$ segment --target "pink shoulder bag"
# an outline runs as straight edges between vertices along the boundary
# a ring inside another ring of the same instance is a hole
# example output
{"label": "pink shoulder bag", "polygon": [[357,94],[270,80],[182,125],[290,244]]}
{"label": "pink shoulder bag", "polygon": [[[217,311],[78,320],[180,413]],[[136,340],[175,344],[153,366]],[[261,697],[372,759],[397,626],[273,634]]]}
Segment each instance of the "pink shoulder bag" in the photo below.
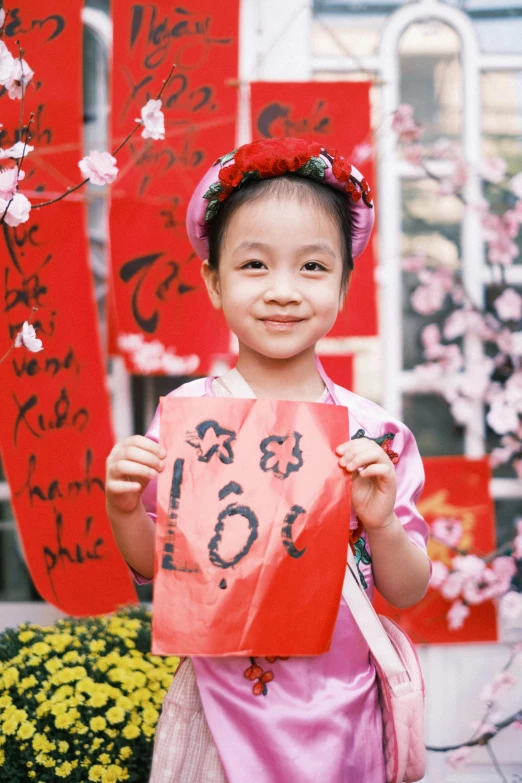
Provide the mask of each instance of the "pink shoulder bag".
{"label": "pink shoulder bag", "polygon": [[356,622],[370,649],[371,656],[376,669],[383,722],[383,741],[387,783],[413,783],[422,779],[425,773],[426,755],[424,736],[424,684],[418,656],[410,639],[400,627],[388,618],[377,615],[360,582],[353,552],[349,547],[349,558],[342,592]]}

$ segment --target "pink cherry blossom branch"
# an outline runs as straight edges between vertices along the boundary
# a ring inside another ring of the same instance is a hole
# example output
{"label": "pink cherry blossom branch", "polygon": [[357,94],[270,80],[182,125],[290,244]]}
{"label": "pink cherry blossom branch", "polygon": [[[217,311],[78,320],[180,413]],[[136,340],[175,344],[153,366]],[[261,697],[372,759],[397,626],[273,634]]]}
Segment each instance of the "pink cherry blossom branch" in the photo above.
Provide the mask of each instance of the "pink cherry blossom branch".
{"label": "pink cherry blossom branch", "polygon": [[[51,200],[34,205],[32,209],[38,209],[58,202],[65,198],[72,193],[78,190],[87,184],[90,180],[90,178],[86,178],[75,186],[67,188],[65,192],[59,196]],[[124,140],[123,140],[111,154],[114,158],[128,142],[139,128],[143,125],[142,121],[139,121]],[[174,64],[171,69],[160,90],[155,100],[160,100],[163,93],[171,78],[176,65]]]}
{"label": "pink cherry blossom branch", "polygon": [[459,744],[446,746],[426,746],[426,750],[433,752],[448,752],[457,750],[464,747],[474,747],[487,745],[492,738],[496,736],[502,730],[515,723],[522,721],[522,706],[517,712],[497,723],[493,724],[495,731],[485,731],[478,737]]}

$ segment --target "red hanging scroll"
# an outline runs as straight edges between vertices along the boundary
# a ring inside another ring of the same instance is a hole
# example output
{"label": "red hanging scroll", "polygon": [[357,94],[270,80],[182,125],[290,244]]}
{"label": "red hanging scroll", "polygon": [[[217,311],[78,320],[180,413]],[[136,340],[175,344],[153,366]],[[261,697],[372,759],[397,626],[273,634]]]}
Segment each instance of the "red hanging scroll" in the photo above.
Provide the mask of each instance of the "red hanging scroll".
{"label": "red hanging scroll", "polygon": [[[117,549],[105,512],[104,481],[105,459],[113,443],[91,274],[87,260],[85,209],[79,197],[31,212],[29,221],[13,229],[3,225],[0,243],[1,306],[0,327],[2,355],[37,307],[33,323],[45,349],[35,355],[22,347],[13,350],[0,366],[1,401],[0,438],[4,465],[27,563],[35,585],[42,597],[65,612],[78,616],[108,612],[137,599],[128,571]],[[13,52],[18,38],[36,75],[26,95],[26,114],[35,111],[32,145],[36,146],[24,166],[27,175],[20,188],[36,205],[80,180],[81,82],[82,27],[80,13],[83,3],[77,0],[54,0],[51,8],[43,8],[41,0],[26,0],[21,8],[11,10],[4,41]],[[3,146],[15,141],[21,102],[1,96],[3,127],[0,131]]]}
{"label": "red hanging scroll", "polygon": [[229,332],[222,316],[212,309],[200,276],[200,263],[186,238],[185,219],[187,204],[200,177],[219,156],[234,148],[235,140],[237,90],[226,83],[237,76],[238,50],[238,0],[229,0],[226,10],[211,0],[193,0],[184,7],[163,0],[139,4],[113,0],[113,14],[115,21],[112,130],[115,144],[126,136],[146,101],[157,94],[173,63],[177,66],[162,98],[166,129],[165,141],[145,140],[138,133],[120,155],[120,175],[115,186],[110,218],[114,292],[117,311],[117,334],[113,341],[126,360],[129,371],[137,373],[181,375],[209,373],[215,354],[228,354]]}
{"label": "red hanging scroll", "polygon": [[161,442],[168,452],[166,468],[160,475],[158,489],[158,526],[153,624],[153,650],[158,654],[209,655],[317,655],[329,649],[338,610],[345,570],[349,531],[350,480],[340,468],[334,449],[348,438],[348,410],[340,406],[239,399],[235,400],[170,397],[161,401]]}
{"label": "red hanging scroll", "polygon": [[[457,520],[462,527],[462,534],[456,545],[461,552],[483,556],[495,550],[495,525],[494,506],[489,490],[491,471],[487,458],[473,460],[459,456],[423,458],[427,481],[417,508],[430,525],[438,518]],[[376,610],[394,619],[410,636],[415,643],[457,643],[498,641],[495,609],[492,600],[469,606],[470,614],[459,629],[449,630],[447,615],[453,603],[444,598],[438,590],[429,588],[426,597],[414,607],[399,610],[390,605],[377,594],[374,603]],[[446,544],[430,536],[428,547],[430,558],[434,561],[441,561],[449,567],[454,553]]]}
{"label": "red hanging scroll", "polygon": [[[251,88],[252,124],[253,140],[278,136],[293,136],[321,142],[327,147],[334,148],[356,166],[370,182],[374,194],[376,187],[373,157],[370,152],[368,159],[361,163],[354,162],[354,156],[359,146],[371,139],[369,90],[371,85],[365,82],[339,82],[275,83],[252,83]],[[374,275],[375,261],[373,241],[370,242],[364,253],[357,259],[346,305],[329,335],[331,337],[362,336],[375,336],[377,332],[377,311]]]}

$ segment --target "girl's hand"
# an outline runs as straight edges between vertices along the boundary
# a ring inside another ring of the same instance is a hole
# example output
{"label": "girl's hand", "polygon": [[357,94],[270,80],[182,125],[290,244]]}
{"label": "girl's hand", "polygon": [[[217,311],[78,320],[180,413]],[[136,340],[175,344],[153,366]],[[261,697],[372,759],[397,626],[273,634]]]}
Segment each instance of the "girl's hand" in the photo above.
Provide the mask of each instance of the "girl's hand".
{"label": "girl's hand", "polygon": [[387,454],[377,443],[366,438],[361,438],[343,444],[336,449],[336,453],[340,456],[339,464],[352,475],[352,504],[356,514],[367,530],[377,530],[386,527],[394,521],[394,509],[396,497],[396,479],[394,466]]}
{"label": "girl's hand", "polygon": [[108,510],[121,513],[131,513],[137,508],[143,491],[149,483],[153,479],[163,470],[166,452],[159,444],[148,438],[137,435],[125,439],[115,445],[106,461],[106,500]]}

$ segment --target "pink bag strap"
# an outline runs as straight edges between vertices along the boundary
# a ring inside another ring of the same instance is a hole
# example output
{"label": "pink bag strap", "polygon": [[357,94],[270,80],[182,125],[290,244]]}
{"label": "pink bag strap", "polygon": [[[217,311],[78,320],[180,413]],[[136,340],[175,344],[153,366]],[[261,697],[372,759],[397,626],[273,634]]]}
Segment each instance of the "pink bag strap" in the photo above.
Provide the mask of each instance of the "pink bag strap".
{"label": "pink bag strap", "polygon": [[360,582],[353,552],[349,546],[348,551],[348,561],[342,591],[343,596],[350,609],[355,621],[358,626],[370,649],[371,654],[384,673],[390,687],[396,696],[411,690],[410,676],[389,638],[365,591]]}

